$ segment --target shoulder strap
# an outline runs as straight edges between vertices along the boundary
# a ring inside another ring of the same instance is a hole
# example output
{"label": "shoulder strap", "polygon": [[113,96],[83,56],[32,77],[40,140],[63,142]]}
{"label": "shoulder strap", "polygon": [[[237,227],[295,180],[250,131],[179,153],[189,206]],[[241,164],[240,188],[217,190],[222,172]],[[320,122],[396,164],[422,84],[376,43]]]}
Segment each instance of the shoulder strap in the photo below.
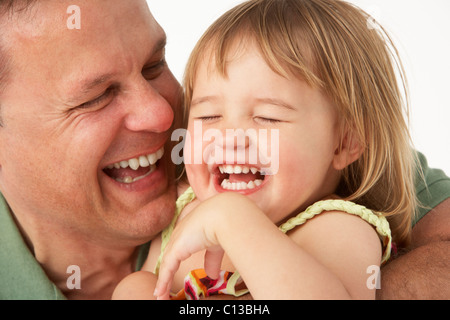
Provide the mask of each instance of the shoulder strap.
{"label": "shoulder strap", "polygon": [[288,221],[279,227],[282,232],[286,233],[294,228],[303,224],[308,220],[311,219],[325,211],[339,211],[358,216],[373,226],[379,235],[383,243],[383,252],[382,263],[385,263],[389,259],[392,245],[392,238],[389,224],[386,218],[380,214],[377,214],[363,206],[354,203],[349,201],[341,200],[324,200],[316,203],[307,208],[306,210]]}

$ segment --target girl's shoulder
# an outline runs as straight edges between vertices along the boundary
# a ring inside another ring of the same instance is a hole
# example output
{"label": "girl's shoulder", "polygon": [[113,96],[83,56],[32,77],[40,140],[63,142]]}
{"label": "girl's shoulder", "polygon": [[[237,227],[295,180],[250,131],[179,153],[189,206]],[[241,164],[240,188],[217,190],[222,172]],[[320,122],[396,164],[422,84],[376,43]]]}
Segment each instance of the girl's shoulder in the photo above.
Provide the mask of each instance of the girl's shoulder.
{"label": "girl's shoulder", "polygon": [[303,212],[292,218],[280,226],[280,230],[287,234],[297,243],[314,247],[319,246],[323,248],[329,248],[330,251],[335,250],[342,252],[347,249],[355,253],[362,252],[383,252],[379,255],[383,258],[377,264],[385,263],[390,257],[392,242],[391,231],[387,219],[381,214],[349,201],[334,198],[314,203]]}
{"label": "girl's shoulder", "polygon": [[[335,198],[317,202],[301,213],[280,226],[280,230],[286,233],[294,229],[302,230],[297,226],[301,226],[309,221],[317,221],[319,216],[321,221],[320,228],[332,233],[349,232],[352,226],[359,227],[358,234],[365,232],[372,234],[378,234],[378,239],[381,240],[383,251],[382,263],[386,262],[389,258],[392,244],[392,240],[391,231],[387,219],[381,214],[373,211],[355,203],[340,199]],[[313,223],[309,222],[308,229],[311,228],[319,227],[319,223]],[[326,215],[326,219],[322,218]],[[304,233],[300,231],[296,233]]]}
{"label": "girl's shoulder", "polygon": [[325,267],[334,272],[345,285],[350,294],[357,296],[368,289],[366,285],[369,277],[368,272],[374,269],[372,267],[380,268],[382,257],[382,246],[376,231],[369,223],[357,216],[339,211],[326,211],[309,220],[304,224],[291,230],[287,234],[290,238],[312,256]]}

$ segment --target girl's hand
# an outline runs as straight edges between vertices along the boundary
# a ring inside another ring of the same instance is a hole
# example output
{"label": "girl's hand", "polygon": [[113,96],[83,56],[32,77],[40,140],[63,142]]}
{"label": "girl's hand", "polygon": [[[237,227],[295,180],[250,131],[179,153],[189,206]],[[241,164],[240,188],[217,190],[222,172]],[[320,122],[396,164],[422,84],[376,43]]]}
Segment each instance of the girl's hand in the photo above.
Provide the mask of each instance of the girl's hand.
{"label": "girl's hand", "polygon": [[227,219],[232,219],[231,216],[238,206],[240,207],[239,211],[243,209],[242,202],[251,202],[243,196],[237,194],[225,193],[216,196],[201,203],[191,212],[186,217],[182,219],[176,227],[166,248],[160,269],[158,281],[155,292],[155,296],[159,299],[168,299],[172,285],[173,278],[179,267],[181,262],[185,260],[195,253],[206,249],[204,268],[209,277],[214,279],[218,278],[224,253],[220,241],[217,236],[217,231],[225,226],[223,222]]}

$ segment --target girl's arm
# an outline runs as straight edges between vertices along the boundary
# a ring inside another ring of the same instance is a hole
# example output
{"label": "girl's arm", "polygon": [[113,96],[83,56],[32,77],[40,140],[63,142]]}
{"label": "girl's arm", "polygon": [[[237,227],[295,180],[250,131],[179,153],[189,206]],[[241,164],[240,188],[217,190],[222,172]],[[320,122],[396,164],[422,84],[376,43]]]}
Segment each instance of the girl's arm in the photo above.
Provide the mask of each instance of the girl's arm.
{"label": "girl's arm", "polygon": [[197,251],[206,250],[205,263],[205,271],[213,278],[217,276],[224,250],[240,273],[252,295],[256,299],[320,299],[375,298],[375,292],[367,289],[366,282],[369,275],[365,272],[369,266],[380,264],[381,248],[377,235],[370,226],[359,218],[339,213],[328,213],[315,218],[302,227],[294,230],[289,236],[282,233],[251,200],[236,193],[224,193],[203,202],[176,227],[168,246],[161,267],[156,293],[159,298],[167,298],[170,291],[172,279],[181,262]]}

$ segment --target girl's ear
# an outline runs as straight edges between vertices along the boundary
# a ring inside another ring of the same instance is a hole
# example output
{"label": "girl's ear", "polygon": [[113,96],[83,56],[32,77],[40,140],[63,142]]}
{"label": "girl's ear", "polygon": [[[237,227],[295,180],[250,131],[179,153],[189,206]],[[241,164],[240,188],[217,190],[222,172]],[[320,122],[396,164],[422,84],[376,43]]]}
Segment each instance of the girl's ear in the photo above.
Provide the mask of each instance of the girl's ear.
{"label": "girl's ear", "polygon": [[333,161],[333,165],[334,169],[338,170],[342,170],[360,158],[364,150],[362,144],[355,137],[353,133],[349,131],[347,131],[342,141],[342,144],[336,149]]}

